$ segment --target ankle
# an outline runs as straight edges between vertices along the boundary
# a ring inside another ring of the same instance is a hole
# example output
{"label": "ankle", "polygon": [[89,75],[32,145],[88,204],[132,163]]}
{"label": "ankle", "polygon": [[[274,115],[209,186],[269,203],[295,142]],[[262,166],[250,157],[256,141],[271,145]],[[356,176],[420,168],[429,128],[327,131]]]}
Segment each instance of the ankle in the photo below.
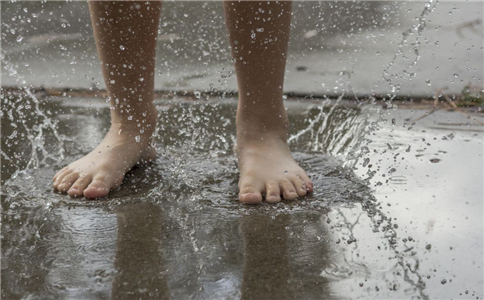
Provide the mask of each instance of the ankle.
{"label": "ankle", "polygon": [[289,124],[286,112],[276,113],[272,112],[272,113],[265,115],[261,115],[238,113],[237,115],[236,124],[238,133],[249,132],[269,133],[273,134],[277,134],[287,136]]}
{"label": "ankle", "polygon": [[237,148],[241,149],[244,148],[261,147],[259,146],[267,147],[276,145],[283,146],[287,146],[287,141],[288,131],[286,126],[268,128],[266,127],[261,128],[253,124],[249,124],[241,122],[237,122]]}
{"label": "ankle", "polygon": [[122,139],[134,140],[143,144],[149,143],[154,132],[156,128],[156,118],[147,118],[140,119],[122,120],[116,119],[112,120],[110,128],[108,135],[116,136]]}
{"label": "ankle", "polygon": [[116,110],[111,110],[111,129],[122,130],[129,132],[135,132],[152,134],[156,127],[157,118],[157,114],[156,107],[152,104],[145,108],[134,111],[132,113],[120,112]]}

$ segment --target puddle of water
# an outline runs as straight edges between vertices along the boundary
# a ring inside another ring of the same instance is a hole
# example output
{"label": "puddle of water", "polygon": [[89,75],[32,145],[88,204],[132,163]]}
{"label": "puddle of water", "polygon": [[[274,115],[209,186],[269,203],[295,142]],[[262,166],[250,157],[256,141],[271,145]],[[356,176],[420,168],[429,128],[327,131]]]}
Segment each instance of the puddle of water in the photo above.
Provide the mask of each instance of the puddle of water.
{"label": "puddle of water", "polygon": [[[152,163],[129,173],[122,187],[100,202],[70,198],[52,191],[51,179],[56,169],[89,151],[101,139],[108,123],[109,109],[103,101],[94,100],[52,99],[41,103],[57,125],[56,135],[62,137],[70,133],[61,152],[53,130],[44,130],[41,144],[53,158],[38,153],[37,160],[22,172],[14,171],[26,167],[33,148],[25,142],[14,143],[18,137],[28,136],[25,128],[38,132],[42,119],[25,118],[25,127],[15,126],[7,122],[10,111],[4,106],[2,122],[2,152],[11,159],[2,170],[2,218],[2,296],[8,299],[62,298],[93,299],[148,297],[159,299],[199,298],[250,299],[391,298],[429,298],[466,295],[482,296],[482,226],[477,225],[482,218],[482,193],[473,188],[462,190],[463,182],[452,183],[459,151],[466,149],[470,157],[482,161],[482,135],[469,132],[444,132],[402,127],[407,116],[382,115],[402,126],[397,128],[384,120],[373,121],[381,115],[361,107],[341,105],[333,106],[327,101],[300,102],[288,101],[287,105],[292,127],[291,142],[295,157],[308,171],[316,186],[314,194],[294,202],[252,207],[239,204],[237,200],[237,167],[233,153],[235,100],[204,102],[158,101],[159,121],[158,145],[160,156]],[[430,167],[433,174],[446,174],[445,189],[433,186],[441,177],[427,177]],[[449,123],[448,114],[433,114],[442,123]],[[469,185],[475,187],[483,176],[480,172]],[[472,147],[462,141],[470,138]],[[433,158],[442,159],[437,163],[430,163]],[[452,124],[462,121],[452,117]],[[449,207],[456,213],[449,216]]]}
{"label": "puddle of water", "polygon": [[[307,239],[318,252],[318,245],[330,242],[326,230],[317,226],[331,205],[349,201],[357,203],[369,200],[371,196],[365,185],[343,168],[337,159],[307,151],[305,134],[297,138],[302,142],[294,157],[312,171],[314,182],[319,186],[313,196],[293,203],[270,205],[254,208],[243,206],[237,200],[237,167],[233,154],[235,101],[217,102],[198,105],[191,103],[159,102],[159,158],[148,166],[134,170],[128,175],[122,188],[114,192],[104,201],[85,201],[52,192],[51,179],[56,169],[86,152],[101,139],[109,114],[109,108],[103,102],[95,101],[87,105],[76,105],[69,101],[46,101],[46,111],[54,110],[60,136],[69,133],[71,142],[66,145],[65,156],[49,167],[39,155],[39,161],[22,171],[9,174],[10,167],[3,170],[5,182],[2,197],[4,221],[3,256],[5,297],[101,298],[119,295],[152,293],[160,297],[170,295],[175,298],[220,296],[224,298],[250,294],[263,296],[272,293],[291,277],[294,262],[288,256],[293,252],[289,249],[280,252],[289,236],[297,236],[296,246],[302,248]],[[15,154],[33,148],[14,145],[15,137],[29,134],[6,124],[2,147],[8,157],[26,158]],[[286,274],[272,283],[270,290],[256,289],[262,275],[254,277],[249,274],[266,269],[278,273],[273,268],[280,268]],[[328,114],[328,108],[311,106],[290,114],[293,124],[306,125],[308,114],[313,118],[322,111]],[[332,120],[339,120],[339,128],[345,128],[346,116],[357,119],[360,108],[340,108],[332,110]],[[328,126],[324,131],[345,142],[353,138],[334,132],[338,127]],[[309,272],[293,279],[305,282]],[[28,127],[35,127],[36,119],[27,119]],[[311,274],[319,275],[321,268],[314,266]],[[277,232],[262,232],[265,227],[273,227]],[[312,219],[312,229],[306,229],[309,215]],[[303,262],[312,256],[308,254],[299,258]],[[143,277],[135,276],[141,269],[146,273]],[[289,294],[296,295],[302,292],[302,287]],[[321,145],[331,149],[332,141]],[[308,236],[293,232],[294,227]],[[318,291],[320,286],[315,282],[313,286]],[[55,153],[59,149],[47,148]],[[342,153],[345,147],[337,147]],[[23,165],[17,160],[14,165]]]}

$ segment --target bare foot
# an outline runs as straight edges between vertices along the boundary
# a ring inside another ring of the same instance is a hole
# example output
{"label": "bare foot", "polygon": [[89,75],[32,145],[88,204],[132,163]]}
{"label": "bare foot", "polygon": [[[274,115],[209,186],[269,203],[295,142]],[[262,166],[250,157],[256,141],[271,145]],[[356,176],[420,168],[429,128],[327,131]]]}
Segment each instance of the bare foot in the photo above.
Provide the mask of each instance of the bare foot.
{"label": "bare foot", "polygon": [[237,145],[237,151],[239,162],[240,177],[239,184],[239,198],[241,202],[252,204],[261,203],[264,195],[266,202],[272,203],[281,202],[281,197],[285,200],[294,200],[299,196],[303,196],[313,191],[313,184],[303,169],[296,163],[292,157],[287,143],[285,134],[277,134],[272,132],[244,131],[244,134],[238,134]]}
{"label": "bare foot", "polygon": [[156,151],[151,145],[151,136],[155,126],[144,126],[151,129],[140,133],[140,128],[132,125],[127,126],[122,124],[113,124],[103,140],[92,152],[57,172],[53,179],[54,183],[53,188],[62,192],[66,192],[71,196],[80,196],[84,195],[87,198],[97,198],[105,196],[112,190],[120,186],[126,173],[134,166],[138,163],[152,160],[156,155]]}

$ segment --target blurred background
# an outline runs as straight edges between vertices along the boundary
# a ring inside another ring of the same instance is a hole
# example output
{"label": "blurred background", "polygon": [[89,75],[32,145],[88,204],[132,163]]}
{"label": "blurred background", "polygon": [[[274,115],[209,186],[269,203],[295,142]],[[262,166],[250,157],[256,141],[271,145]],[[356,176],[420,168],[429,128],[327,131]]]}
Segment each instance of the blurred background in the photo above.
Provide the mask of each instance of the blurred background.
{"label": "blurred background", "polygon": [[[394,93],[400,96],[432,97],[435,89],[447,88],[447,92],[460,93],[468,83],[482,86],[483,68],[483,1],[437,3],[417,1],[336,1],[295,1],[293,7],[292,33],[285,86],[286,93],[325,96],[339,96],[343,90],[348,94],[365,95],[386,95]],[[26,84],[37,87],[95,89],[104,87],[95,49],[87,3],[83,1],[60,2],[56,1],[24,1],[2,2],[2,86],[15,86]],[[156,86],[157,90],[236,91],[236,85],[225,26],[221,1],[197,2],[167,1],[163,3],[161,24],[159,31]]]}

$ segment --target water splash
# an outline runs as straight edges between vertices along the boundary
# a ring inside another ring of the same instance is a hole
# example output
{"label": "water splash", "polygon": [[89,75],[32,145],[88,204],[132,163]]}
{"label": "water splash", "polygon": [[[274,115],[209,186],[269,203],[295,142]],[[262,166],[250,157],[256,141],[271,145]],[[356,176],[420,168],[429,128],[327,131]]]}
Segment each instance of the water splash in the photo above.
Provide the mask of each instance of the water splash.
{"label": "water splash", "polygon": [[[2,119],[11,121],[9,125],[13,127],[12,133],[6,137],[2,136],[3,140],[1,144],[10,147],[18,143],[19,140],[28,141],[29,146],[24,148],[31,148],[27,152],[30,156],[26,163],[21,159],[25,158],[26,153],[22,153],[22,157],[10,157],[4,150],[0,151],[2,157],[11,163],[16,164],[18,167],[13,177],[24,170],[49,165],[53,162],[59,162],[63,160],[65,156],[65,143],[73,140],[64,135],[60,134],[57,128],[58,121],[51,117],[53,111],[45,111],[42,107],[41,101],[33,94],[23,78],[18,73],[14,65],[10,62],[2,59],[3,69],[7,71],[10,76],[16,78],[21,84],[20,95],[15,92],[6,91],[2,89]],[[25,132],[20,137],[18,128],[19,124]],[[7,124],[7,122],[2,120],[2,124]],[[19,167],[25,164],[24,168]]]}
{"label": "water splash", "polygon": [[[402,39],[398,45],[397,49],[390,63],[387,64],[382,73],[382,79],[386,82],[390,89],[386,105],[390,108],[392,105],[392,101],[396,96],[400,89],[400,85],[394,83],[393,79],[397,78],[410,79],[416,76],[416,74],[405,70],[397,70],[396,73],[392,73],[391,69],[397,66],[402,67],[403,64],[407,64],[407,68],[411,68],[415,66],[421,57],[419,48],[421,44],[420,39],[426,27],[426,21],[428,17],[435,8],[438,2],[431,0],[426,0],[423,10],[417,19],[417,22],[410,28],[402,33]],[[405,47],[409,42],[412,49],[411,49],[414,56],[413,60],[408,65],[407,61],[411,58],[406,57],[405,51]],[[399,58],[402,58],[402,66],[399,62]],[[410,40],[412,36],[415,36],[412,41]]]}

